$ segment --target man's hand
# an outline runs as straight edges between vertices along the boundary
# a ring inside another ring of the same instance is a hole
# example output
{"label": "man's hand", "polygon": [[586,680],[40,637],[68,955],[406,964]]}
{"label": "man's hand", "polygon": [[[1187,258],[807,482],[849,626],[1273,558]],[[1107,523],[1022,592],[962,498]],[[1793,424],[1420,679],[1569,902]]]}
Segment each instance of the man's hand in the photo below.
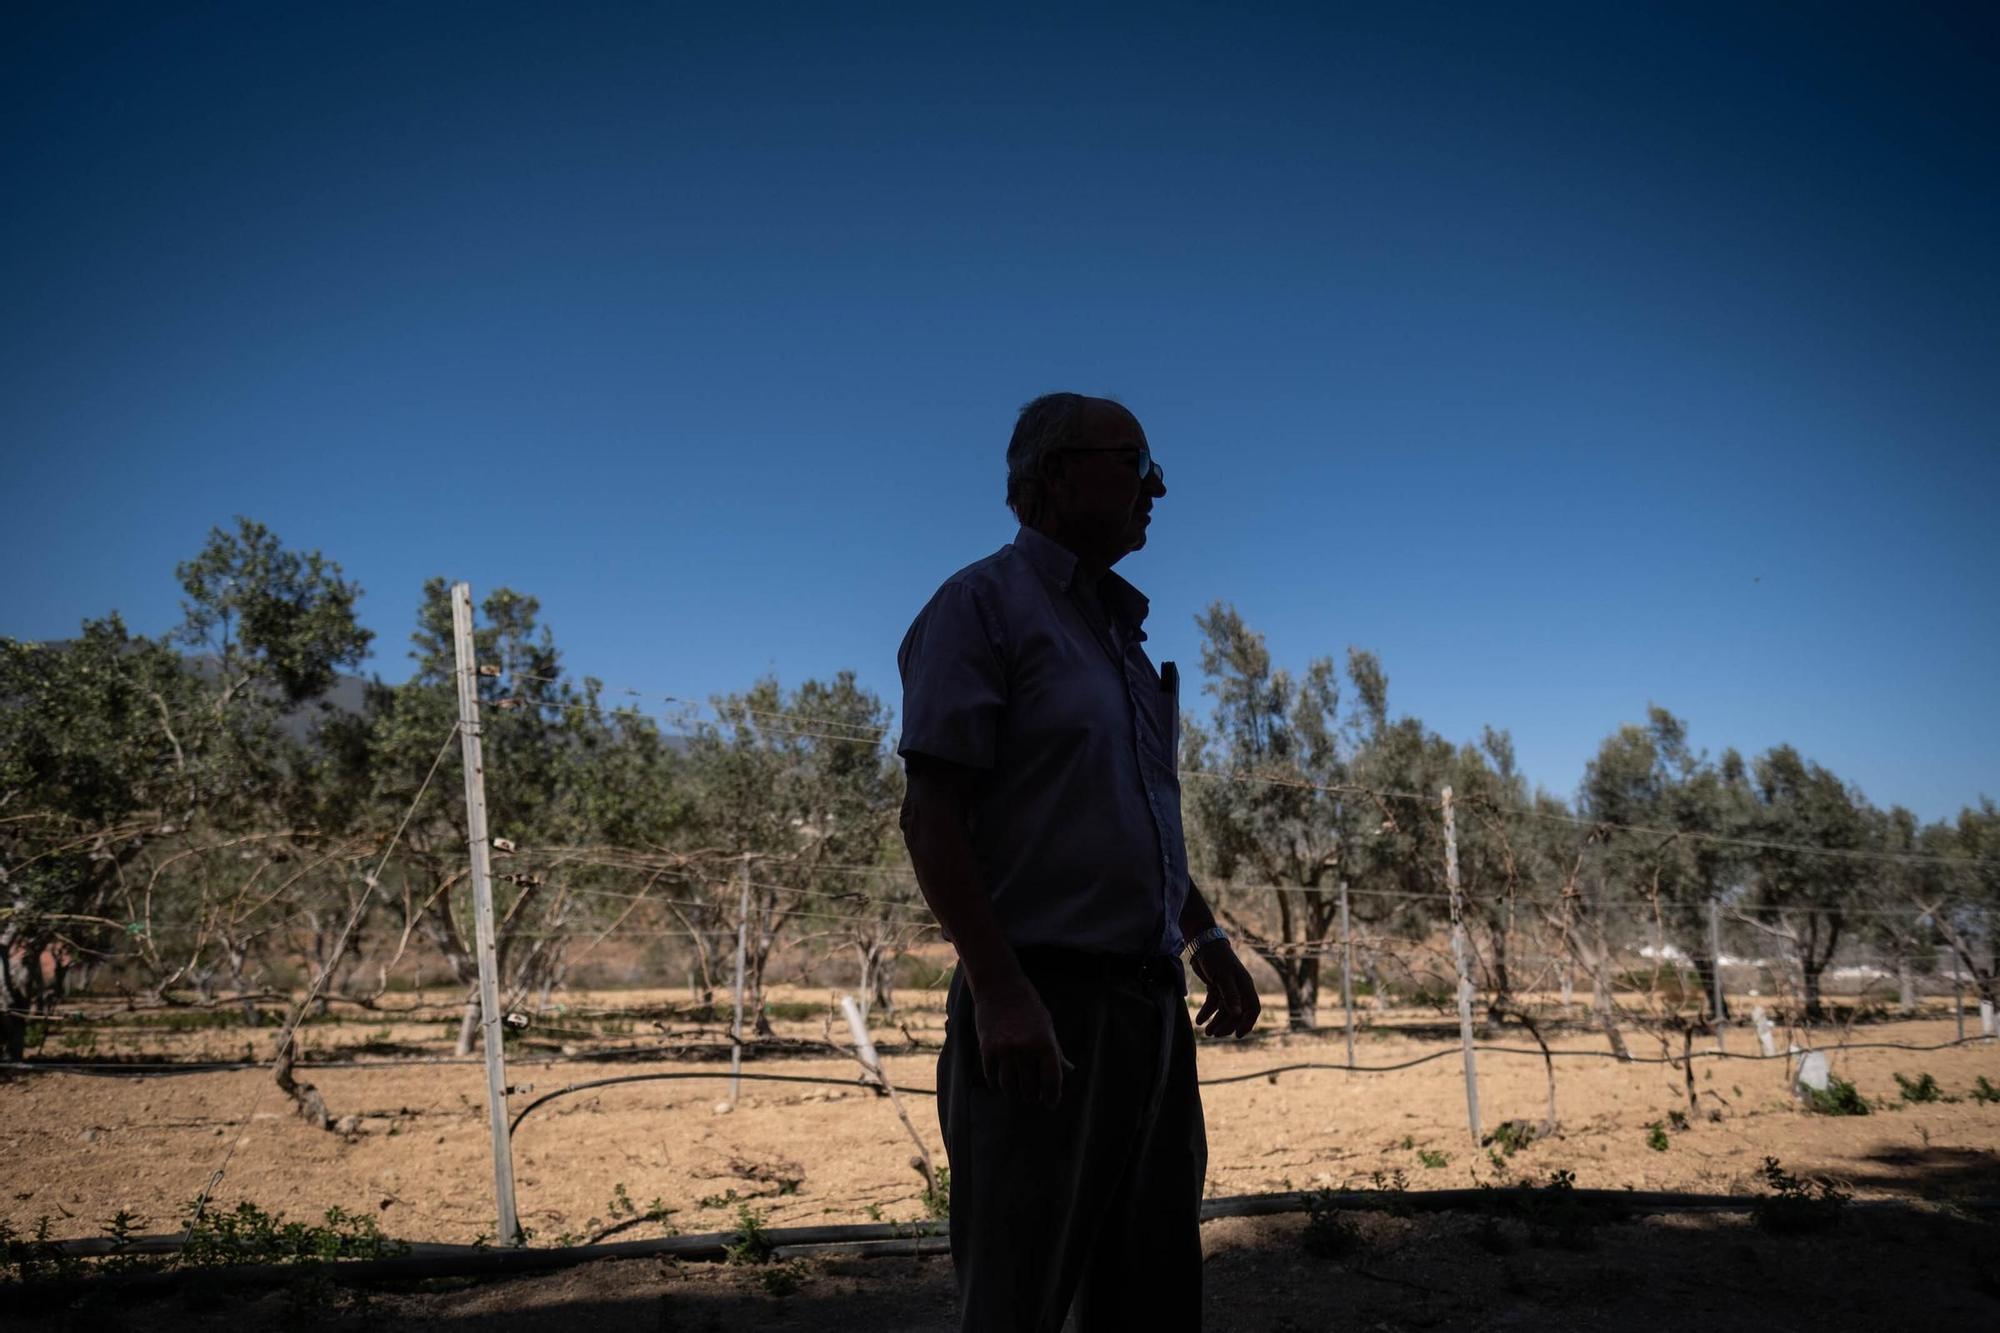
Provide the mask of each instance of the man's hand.
{"label": "man's hand", "polygon": [[1065,1061],[1050,1017],[1036,989],[1024,978],[1017,977],[974,992],[977,1035],[983,1072],[987,1084],[1013,1097],[1052,1108],[1059,1102]]}
{"label": "man's hand", "polygon": [[1212,1037],[1240,1037],[1252,1031],[1261,1010],[1261,1002],[1251,977],[1227,940],[1216,940],[1196,953],[1192,960],[1193,971],[1209,988],[1194,1023]]}

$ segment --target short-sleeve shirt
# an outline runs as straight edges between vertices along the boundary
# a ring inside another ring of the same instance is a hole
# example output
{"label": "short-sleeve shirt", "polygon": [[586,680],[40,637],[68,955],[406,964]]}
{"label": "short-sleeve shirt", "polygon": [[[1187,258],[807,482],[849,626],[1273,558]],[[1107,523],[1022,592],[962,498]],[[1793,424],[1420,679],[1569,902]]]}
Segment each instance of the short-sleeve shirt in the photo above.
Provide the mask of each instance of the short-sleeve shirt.
{"label": "short-sleeve shirt", "polygon": [[1111,570],[1092,571],[1056,541],[1024,527],[1010,545],[952,575],[918,614],[897,655],[905,695],[899,754],[929,756],[980,771],[969,811],[974,856],[1003,933],[1014,947],[1047,946],[1127,954],[1176,954],[1183,945],[1178,919],[1189,888],[1177,773],[1178,674],[1170,662],[1157,672],[1142,648],[1148,600]]}

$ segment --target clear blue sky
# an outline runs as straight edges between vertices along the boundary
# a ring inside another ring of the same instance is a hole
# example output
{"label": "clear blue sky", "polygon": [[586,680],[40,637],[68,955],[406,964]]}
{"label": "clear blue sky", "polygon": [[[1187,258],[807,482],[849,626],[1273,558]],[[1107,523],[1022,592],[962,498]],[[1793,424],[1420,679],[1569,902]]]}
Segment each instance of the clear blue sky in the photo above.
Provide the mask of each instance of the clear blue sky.
{"label": "clear blue sky", "polygon": [[1032,20],[943,18],[940,6],[9,5],[0,21],[1,634],[53,638],[114,607],[147,634],[177,619],[173,565],[239,512],[336,559],[363,585],[379,673],[397,680],[421,580],[434,573],[537,594],[573,669],[692,696],[851,668],[894,703],[896,642],[941,578],[1008,539],[1001,452],[1017,405],[1052,387],[1117,395],[1141,416],[1169,478],[1150,547],[1122,568],[1154,601],[1154,653],[1196,670],[1195,612],[1231,599],[1287,666],[1360,644],[1383,656],[1393,705],[1457,740],[1508,727],[1532,780],[1567,794],[1603,735],[1661,702],[1710,750],[1793,742],[1883,803],[1938,817],[2000,786],[1995,498],[2000,495],[2000,31],[1994,6],[1464,5],[1145,7]]}

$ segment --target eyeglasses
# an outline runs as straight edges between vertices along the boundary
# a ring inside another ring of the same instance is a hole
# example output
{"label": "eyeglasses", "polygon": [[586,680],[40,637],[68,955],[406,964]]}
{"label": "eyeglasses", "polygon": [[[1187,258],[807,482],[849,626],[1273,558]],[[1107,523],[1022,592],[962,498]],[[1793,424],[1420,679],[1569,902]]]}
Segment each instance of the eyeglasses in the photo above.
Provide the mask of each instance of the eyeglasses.
{"label": "eyeglasses", "polygon": [[1078,448],[1062,449],[1061,453],[1129,453],[1135,455],[1135,465],[1142,483],[1153,482],[1164,486],[1164,472],[1158,463],[1153,460],[1148,445],[1113,446],[1100,448]]}

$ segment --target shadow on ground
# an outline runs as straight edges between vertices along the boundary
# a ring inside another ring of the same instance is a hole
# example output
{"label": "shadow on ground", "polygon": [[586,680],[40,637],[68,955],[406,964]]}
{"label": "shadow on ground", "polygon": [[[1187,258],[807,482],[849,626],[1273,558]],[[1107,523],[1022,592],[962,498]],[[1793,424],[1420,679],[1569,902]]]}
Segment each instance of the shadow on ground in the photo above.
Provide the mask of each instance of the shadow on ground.
{"label": "shadow on ground", "polygon": [[1844,1178],[1863,1190],[1888,1192],[1929,1199],[2000,1198],[2000,1152],[1954,1147],[1911,1148],[1885,1144],[1861,1158],[1863,1165],[1844,1173]]}
{"label": "shadow on ground", "polygon": [[[1385,1212],[1222,1220],[1204,1226],[1206,1329],[1282,1333],[1324,1328],[1573,1330],[1672,1326],[1760,1333],[1802,1327],[1968,1328],[2000,1325],[2000,1227],[1947,1211],[1846,1209],[1830,1229],[1806,1235],[1772,1235],[1741,1216],[1695,1215],[1618,1219],[1530,1205],[1488,1215],[1401,1215]],[[430,1329],[446,1333],[634,1329],[697,1333],[753,1327],[775,1330],[948,1330],[957,1324],[948,1259],[901,1257],[737,1267],[633,1259],[502,1281],[446,1280],[352,1289],[309,1274],[280,1290],[230,1292],[193,1281],[168,1296],[139,1301],[104,1290],[43,1316],[43,1327],[176,1333],[198,1329]]]}

